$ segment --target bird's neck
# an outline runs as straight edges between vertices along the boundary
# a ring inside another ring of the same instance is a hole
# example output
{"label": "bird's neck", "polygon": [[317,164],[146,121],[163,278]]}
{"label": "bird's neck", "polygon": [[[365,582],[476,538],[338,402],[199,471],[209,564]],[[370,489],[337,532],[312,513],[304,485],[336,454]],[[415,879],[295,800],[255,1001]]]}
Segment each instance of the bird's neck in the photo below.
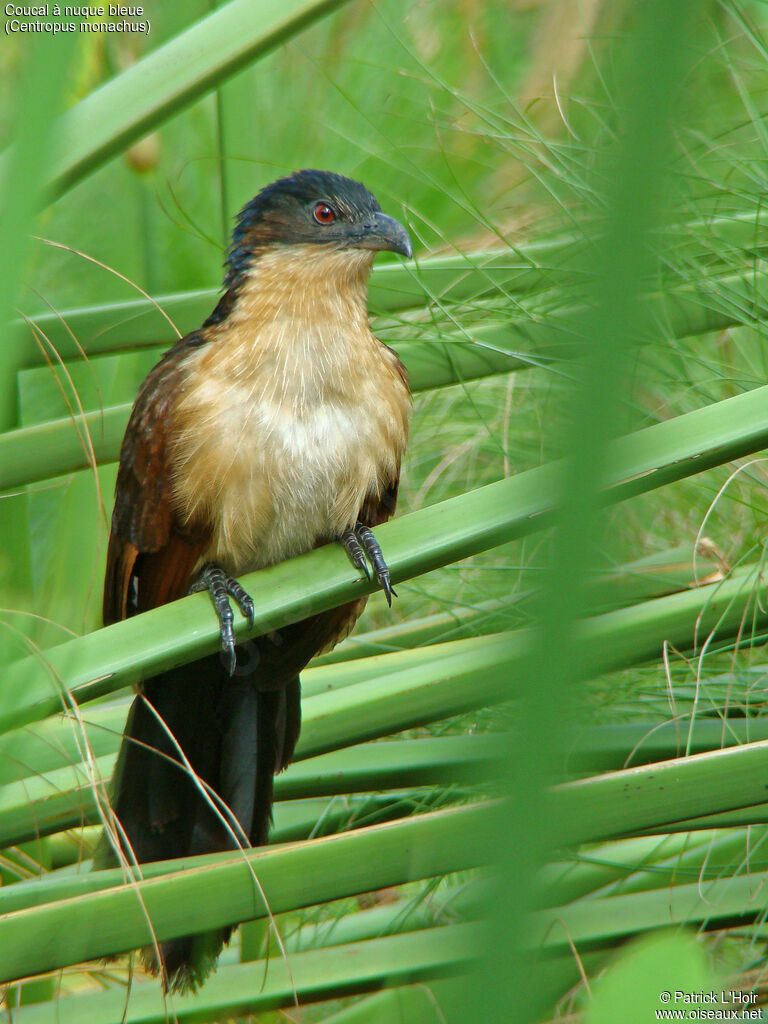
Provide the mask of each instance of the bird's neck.
{"label": "bird's neck", "polygon": [[374,254],[368,250],[337,250],[322,246],[283,247],[265,252],[251,267],[238,289],[238,298],[228,319],[230,328],[245,323],[257,327],[288,320],[297,328],[306,323],[340,322],[357,327],[367,323],[367,285]]}
{"label": "bird's neck", "polygon": [[273,396],[304,403],[312,394],[321,399],[334,396],[365,360],[365,349],[376,345],[368,327],[367,284],[374,254],[365,250],[332,250],[322,246],[285,247],[265,253],[254,263],[239,287],[237,298],[227,318],[212,331],[212,344],[201,368],[258,391],[268,387]]}

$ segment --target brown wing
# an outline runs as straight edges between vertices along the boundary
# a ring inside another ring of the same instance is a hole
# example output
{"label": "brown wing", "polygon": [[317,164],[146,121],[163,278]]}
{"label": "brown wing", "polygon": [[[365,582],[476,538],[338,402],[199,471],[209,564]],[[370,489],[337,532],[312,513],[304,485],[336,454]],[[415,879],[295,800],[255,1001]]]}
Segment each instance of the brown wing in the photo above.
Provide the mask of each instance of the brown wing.
{"label": "brown wing", "polygon": [[103,605],[103,619],[105,625],[183,596],[189,587],[192,572],[209,539],[208,531],[180,523],[173,509],[171,470],[168,448],[168,439],[172,424],[171,414],[185,357],[204,340],[196,333],[181,340],[166,354],[144,381],[133,408],[121,449],[111,530],[108,546]]}

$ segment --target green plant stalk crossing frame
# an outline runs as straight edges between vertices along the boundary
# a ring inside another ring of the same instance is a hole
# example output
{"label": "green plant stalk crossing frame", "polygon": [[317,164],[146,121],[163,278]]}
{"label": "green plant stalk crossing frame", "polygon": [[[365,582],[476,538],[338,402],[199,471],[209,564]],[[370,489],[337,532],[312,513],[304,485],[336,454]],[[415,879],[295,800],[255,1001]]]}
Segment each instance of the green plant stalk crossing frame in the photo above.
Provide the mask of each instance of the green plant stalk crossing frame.
{"label": "green plant stalk crossing frame", "polygon": [[60,195],[97,168],[249,63],[273,50],[309,26],[343,5],[347,0],[262,0],[257,5],[248,0],[232,0],[175,37],[93,92],[61,117],[57,126],[58,150],[48,169],[48,185],[51,196]]}
{"label": "green plant stalk crossing frame", "polygon": [[[260,961],[220,968],[200,993],[172,997],[172,1018],[183,1024],[261,1013],[291,1005],[295,993],[303,1003],[408,984],[465,971],[482,949],[483,930],[477,925],[459,925],[448,928],[428,929],[402,935],[394,935],[289,955],[288,967],[279,954],[273,954],[268,962]],[[13,1024],[134,1024],[168,1021],[169,1007],[157,985],[138,983],[132,988],[126,1009],[126,992],[120,987],[104,993],[81,995],[23,1008],[12,1013]]]}
{"label": "green plant stalk crossing frame", "polygon": [[[465,335],[456,334],[436,341],[402,342],[396,346],[409,372],[413,389],[417,391],[529,367],[532,361],[523,353],[533,347],[537,363],[564,356],[575,345],[568,332],[558,332],[555,322],[478,326]],[[0,489],[16,487],[89,466],[82,434],[86,429],[92,438],[97,462],[116,460],[131,405],[127,403],[87,413],[76,421],[65,418],[0,434]],[[79,357],[71,335],[80,338],[90,354],[134,349],[141,344],[157,345],[169,330],[150,303],[138,301],[95,309],[42,315],[35,320],[63,359]],[[459,258],[437,258],[423,262],[415,277],[409,267],[389,266],[375,270],[372,280],[372,299],[391,312],[429,301],[431,294],[446,288],[454,301],[471,281],[474,289],[493,288],[511,272],[506,258],[494,253],[480,254],[471,265]],[[755,278],[746,276],[721,280],[720,287],[744,296],[748,309],[740,309],[738,316],[713,312],[689,286],[664,296],[651,296],[649,300],[657,318],[678,335],[728,327],[764,310],[763,290],[768,290],[768,279],[756,291]],[[207,316],[219,293],[208,291],[159,299],[161,306],[178,319],[180,332],[193,329]],[[25,336],[29,340],[22,366],[38,365],[42,357],[26,323],[11,326],[17,349]]]}
{"label": "green plant stalk crossing frame", "polygon": [[0,892],[0,948],[4,950],[0,966],[0,981],[6,981],[140,946],[151,940],[147,918],[151,920],[158,939],[265,916],[262,890],[272,914],[406,881],[436,876],[483,864],[489,811],[481,805],[422,815],[418,817],[271,850],[244,851],[241,855],[203,857],[190,862],[201,866],[183,871],[184,860],[144,866],[145,881],[123,886],[119,869],[24,886],[10,886]]}
{"label": "green plant stalk crossing frame", "polygon": [[[48,650],[41,658],[30,656],[9,667],[0,685],[0,732],[47,716],[62,708],[61,685],[65,686],[79,702],[108,693],[151,674],[218,649],[218,636],[205,594],[195,595]],[[560,464],[553,463],[486,486],[385,524],[377,531],[396,582],[544,528],[557,504]],[[608,448],[602,503],[617,502],[765,447],[768,443],[768,421],[765,416],[767,388],[760,388],[617,439]],[[355,579],[342,550],[330,544],[309,554],[243,579],[256,602],[256,632],[264,633],[372,591],[372,585]],[[247,634],[242,619],[235,628],[241,640]]]}

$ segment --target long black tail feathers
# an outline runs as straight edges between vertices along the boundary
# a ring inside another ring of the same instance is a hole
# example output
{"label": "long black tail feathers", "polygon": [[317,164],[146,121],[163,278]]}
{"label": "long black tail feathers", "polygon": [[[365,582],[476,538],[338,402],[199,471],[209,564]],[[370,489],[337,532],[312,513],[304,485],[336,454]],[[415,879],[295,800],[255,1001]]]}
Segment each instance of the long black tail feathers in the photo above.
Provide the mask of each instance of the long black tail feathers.
{"label": "long black tail feathers", "polygon": [[215,969],[222,950],[229,941],[233,932],[233,927],[227,928],[169,940],[160,944],[162,963],[158,960],[157,949],[153,946],[144,947],[140,952],[144,969],[152,975],[161,977],[164,992],[183,994],[196,992]]}
{"label": "long black tail feathers", "polygon": [[[276,689],[264,689],[251,680],[230,679],[224,675],[216,655],[184,668],[173,670],[146,682],[130,711],[113,781],[113,808],[132,850],[122,849],[126,861],[144,863],[266,844],[271,820],[274,775],[290,763],[300,728],[300,693],[298,675]],[[220,952],[231,936],[234,925],[162,941],[158,950],[150,944],[141,951],[144,968],[161,977],[165,991],[183,992],[196,990],[215,967]],[[119,857],[105,835],[94,858],[94,867],[117,866]],[[180,757],[179,746],[193,770],[193,775]],[[222,801],[229,813],[219,811]]]}

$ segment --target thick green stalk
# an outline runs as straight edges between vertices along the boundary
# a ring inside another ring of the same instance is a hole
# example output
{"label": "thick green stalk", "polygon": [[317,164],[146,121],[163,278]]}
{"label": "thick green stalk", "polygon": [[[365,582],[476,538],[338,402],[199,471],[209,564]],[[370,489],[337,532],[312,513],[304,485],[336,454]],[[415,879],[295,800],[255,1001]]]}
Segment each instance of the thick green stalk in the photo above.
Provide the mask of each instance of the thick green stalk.
{"label": "thick green stalk", "polygon": [[711,831],[699,833],[694,838],[686,835],[651,835],[618,840],[575,850],[569,860],[559,860],[543,867],[540,876],[540,887],[547,906],[560,906],[581,898],[589,898],[615,891],[623,891],[624,885],[639,878],[648,883],[638,887],[645,889],[657,887],[654,881],[658,869],[658,886],[687,880],[688,876],[680,878],[675,876],[674,865],[688,853],[698,857],[698,867],[707,859],[708,852],[718,833]]}
{"label": "thick green stalk", "polygon": [[733,925],[736,918],[747,924],[765,914],[764,888],[768,880],[768,872],[756,872],[746,875],[665,887],[655,890],[613,895],[605,898],[584,900],[552,910],[543,911],[536,915],[533,939],[547,950],[568,947],[583,950],[606,944],[614,944],[629,936],[671,925],[716,927],[718,923]]}
{"label": "thick green stalk", "polygon": [[[345,1008],[325,1019],[324,1024],[391,1024],[395,1021],[399,1024],[445,1024],[446,1019],[435,993],[435,983],[428,986],[421,985],[388,990],[374,995]],[[439,992],[443,986],[452,986],[467,984],[462,977],[452,981],[436,982]]]}
{"label": "thick green stalk", "polygon": [[48,190],[52,196],[58,196],[109,160],[248,64],[264,56],[343,4],[346,0],[262,0],[257,6],[248,0],[232,0],[147,55],[96,90],[61,117],[57,130],[61,140],[57,151],[46,166]]}
{"label": "thick green stalk", "polygon": [[164,999],[158,984],[136,983],[127,994],[121,985],[99,994],[81,994],[19,1009],[9,1018],[15,1024],[165,1024],[170,1017],[182,1024],[214,1020],[227,1020],[294,1005],[297,997],[301,1004],[376,990],[385,986],[405,985],[465,970],[480,953],[482,936],[479,926],[459,925],[448,928],[430,929],[299,953],[291,953],[287,961],[277,953],[268,960],[221,968],[198,993]]}
{"label": "thick green stalk", "polygon": [[[317,756],[310,756],[315,743],[354,742],[362,730],[355,720],[362,718],[373,694],[387,695],[393,709],[377,728],[385,736],[396,713],[401,716],[398,728],[414,724],[415,692],[401,688],[396,674],[389,673],[359,693],[351,691],[338,710],[330,714],[323,698],[309,698],[304,708],[308,739],[301,742],[295,763],[276,779],[276,800],[283,801],[452,783],[464,785],[487,778],[505,749],[497,736],[452,737],[378,743],[368,747],[348,746]],[[616,833],[664,829],[682,831],[765,821],[768,805],[753,798],[763,796],[753,778],[752,760],[765,745],[754,742],[765,728],[746,740],[744,722],[736,722],[743,735],[730,735],[732,758],[715,762],[715,785],[702,775],[702,762],[689,758],[657,764],[677,754],[673,723],[664,726],[664,743],[655,745],[653,763],[641,772],[615,772],[573,784],[580,800],[595,800],[595,809],[588,812],[579,804],[588,838],[595,838],[594,821],[604,813]],[[0,848],[84,824],[99,823],[94,786],[82,778],[83,768],[58,768],[4,787],[0,809]],[[439,718],[457,705],[473,671],[478,693],[472,698],[482,704],[504,696],[505,692],[486,683],[487,666],[479,661],[473,648],[450,665],[438,664],[422,685],[437,690],[429,715]],[[703,731],[693,749],[718,753],[722,737],[720,723],[702,721]],[[623,744],[615,750],[623,760],[645,728],[628,727],[620,732]],[[613,812],[617,792],[635,794],[635,787],[643,787],[644,798],[627,795],[627,819],[621,828],[619,816]],[[97,778],[110,779],[115,753],[98,758],[93,765]],[[677,786],[682,786],[693,803],[691,809],[677,798]],[[597,633],[615,644],[621,633],[611,630]],[[569,768],[577,769],[582,759],[577,753],[568,757]],[[650,824],[646,817],[649,804],[656,816]],[[114,751],[119,743],[118,731],[113,738]],[[669,772],[677,780],[674,786],[669,783]],[[652,783],[658,774],[658,791]],[[334,714],[341,724],[333,725]]]}
{"label": "thick green stalk", "polygon": [[[438,340],[395,343],[407,368],[415,392],[507,371],[517,370],[565,356],[575,347],[572,338],[548,321],[474,327],[463,334],[442,335]],[[135,302],[95,309],[43,315],[35,320],[63,358],[80,358],[72,336],[78,338],[90,355],[145,345],[157,346],[170,333],[167,325],[148,302]],[[88,467],[89,463],[78,432],[70,419],[65,418],[0,434],[0,489],[13,487]],[[423,262],[417,277],[408,277],[408,268],[386,267],[373,277],[372,294],[394,310],[397,302],[426,303],[434,287],[444,280],[452,282],[450,299],[459,299],[468,274],[459,259],[442,258]],[[677,335],[727,327],[742,321],[732,315],[715,313],[688,288],[651,301],[651,313]],[[130,409],[129,402],[86,413],[83,420],[93,440],[97,462],[116,460]],[[216,292],[204,292],[160,298],[160,305],[173,317],[182,333],[197,327],[215,304]],[[480,254],[477,262],[487,264],[472,273],[476,288],[495,287],[509,271],[504,256]],[[16,325],[11,332],[25,354],[17,360],[19,366],[37,365],[43,359],[27,325]],[[730,288],[739,296],[754,284],[753,276],[719,282],[722,289]]]}
{"label": "thick green stalk", "polygon": [[568,842],[588,841],[650,829],[662,831],[673,823],[723,811],[756,808],[765,803],[765,779],[768,774],[768,740],[610,773],[561,785],[550,796],[550,812],[556,816],[569,812],[569,821],[574,822]]}
{"label": "thick green stalk", "polygon": [[763,718],[714,718],[697,716],[689,733],[689,719],[665,720],[661,718],[635,722],[592,726],[579,733],[569,760],[574,772],[594,772],[618,769],[628,764],[633,766],[671,759],[686,753],[698,753],[768,739],[768,722]]}
{"label": "thick green stalk", "polygon": [[180,870],[185,862],[144,866],[145,881],[124,886],[120,869],[23,886],[10,886],[0,892],[0,982],[134,948],[151,941],[148,919],[158,939],[264,916],[267,906],[276,913],[377,888],[480,866],[488,811],[478,806],[425,814],[411,819],[285,847],[203,858],[195,870]]}
{"label": "thick green stalk", "polygon": [[[538,870],[582,825],[577,802],[563,799],[554,815],[546,809],[549,787],[565,776],[561,753],[570,746],[573,713],[600,652],[590,650],[580,630],[591,605],[587,582],[604,542],[604,518],[598,514],[606,481],[616,475],[614,437],[619,433],[634,349],[656,329],[641,298],[658,265],[650,231],[662,223],[661,204],[667,162],[665,154],[672,139],[671,113],[678,98],[689,56],[688,30],[693,8],[691,0],[667,4],[660,0],[638,4],[616,88],[622,123],[608,145],[596,153],[593,179],[606,213],[594,233],[592,250],[583,262],[587,280],[585,309],[571,318],[571,328],[584,347],[570,368],[574,385],[563,401],[567,434],[563,439],[568,456],[557,478],[558,505],[530,657],[524,666],[528,685],[514,712],[521,727],[510,735],[508,757],[498,776],[511,804],[506,814],[498,813],[496,842],[489,852],[489,862],[497,868],[498,882],[488,906],[492,933],[489,953],[477,970],[478,1018],[502,1020],[514,992],[517,1022],[537,1021],[556,993],[537,978],[527,955],[529,912],[541,902]],[[646,74],[650,60],[658,61],[653,76]],[[473,1012],[473,999],[465,999],[465,1014]]]}
{"label": "thick green stalk", "polygon": [[[62,708],[62,685],[79,701],[106,694],[148,675],[218,649],[218,632],[205,595],[192,596],[23,660],[10,667],[0,682],[0,730],[42,718]],[[557,500],[558,464],[549,464],[429,507],[381,526],[378,532],[396,582],[541,529],[550,522]],[[768,445],[768,425],[764,413],[767,389],[761,388],[612,441],[606,454],[601,503],[614,503]],[[338,545],[329,545],[304,556],[245,578],[245,586],[255,595],[257,632],[264,633],[371,591],[373,585],[356,579]],[[242,620],[235,629],[241,639],[246,633]]]}

